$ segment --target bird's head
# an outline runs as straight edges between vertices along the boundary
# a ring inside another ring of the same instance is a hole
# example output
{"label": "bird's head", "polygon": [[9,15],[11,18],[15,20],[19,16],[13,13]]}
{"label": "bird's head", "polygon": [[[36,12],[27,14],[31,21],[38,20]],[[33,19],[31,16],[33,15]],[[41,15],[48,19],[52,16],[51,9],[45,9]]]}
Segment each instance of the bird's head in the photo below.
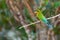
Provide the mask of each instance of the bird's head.
{"label": "bird's head", "polygon": [[40,9],[36,9],[34,13],[37,14],[40,12]]}

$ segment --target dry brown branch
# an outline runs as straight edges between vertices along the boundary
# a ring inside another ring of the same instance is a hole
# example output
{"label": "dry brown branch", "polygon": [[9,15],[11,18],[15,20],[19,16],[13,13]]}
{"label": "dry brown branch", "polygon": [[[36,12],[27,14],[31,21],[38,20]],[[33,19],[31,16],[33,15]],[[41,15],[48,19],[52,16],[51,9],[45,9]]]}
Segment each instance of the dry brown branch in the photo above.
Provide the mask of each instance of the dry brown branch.
{"label": "dry brown branch", "polygon": [[26,6],[29,11],[31,18],[35,17],[34,16],[33,10],[32,9],[29,4],[26,0],[23,1],[23,2],[25,6]]}
{"label": "dry brown branch", "polygon": [[[25,25],[21,26],[24,27],[22,26],[26,27],[24,26],[29,26],[33,24],[36,24],[42,21],[38,20],[38,21]],[[56,18],[56,17],[60,16],[60,14],[57,15],[52,17],[47,18],[47,20]]]}
{"label": "dry brown branch", "polygon": [[[32,19],[35,18],[35,15],[31,7],[27,1],[25,0],[23,2],[25,6],[26,6],[29,11],[30,15]],[[40,23],[36,24],[36,33],[39,29],[40,31]],[[40,34],[39,36],[40,32],[38,32],[37,35],[38,35],[36,39],[36,40],[40,40]],[[39,26],[38,27],[38,25],[39,25]]]}
{"label": "dry brown branch", "polygon": [[[16,20],[20,22],[22,25],[26,25],[27,24],[24,20],[22,13],[23,13],[22,8],[21,10],[22,6],[23,5],[18,6],[21,7],[20,10],[16,5],[18,4],[13,3],[16,1],[12,0],[6,0],[8,7],[13,14]],[[26,28],[28,27],[24,27],[27,34],[28,35],[30,35],[29,32],[31,32],[27,30],[30,30]],[[22,4],[22,3],[21,2],[21,4]],[[29,37],[30,36],[28,36],[28,37]]]}

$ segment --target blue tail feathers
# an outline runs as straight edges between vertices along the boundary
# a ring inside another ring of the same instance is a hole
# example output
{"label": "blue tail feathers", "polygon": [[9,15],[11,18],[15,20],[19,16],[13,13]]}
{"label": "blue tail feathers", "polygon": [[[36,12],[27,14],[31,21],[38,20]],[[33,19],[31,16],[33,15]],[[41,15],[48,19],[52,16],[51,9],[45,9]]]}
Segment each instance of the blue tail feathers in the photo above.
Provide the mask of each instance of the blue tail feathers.
{"label": "blue tail feathers", "polygon": [[47,25],[49,29],[53,29],[53,26],[51,24],[47,24]]}

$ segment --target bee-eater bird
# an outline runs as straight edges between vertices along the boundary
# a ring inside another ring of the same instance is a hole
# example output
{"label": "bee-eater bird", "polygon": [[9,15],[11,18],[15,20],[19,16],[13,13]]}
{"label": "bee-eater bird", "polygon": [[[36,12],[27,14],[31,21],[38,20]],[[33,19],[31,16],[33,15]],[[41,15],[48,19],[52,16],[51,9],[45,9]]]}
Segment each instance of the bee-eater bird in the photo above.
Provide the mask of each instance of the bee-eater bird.
{"label": "bee-eater bird", "polygon": [[36,17],[48,26],[49,29],[53,29],[53,27],[45,17],[42,13],[43,12],[39,9],[38,9],[34,12],[36,13]]}

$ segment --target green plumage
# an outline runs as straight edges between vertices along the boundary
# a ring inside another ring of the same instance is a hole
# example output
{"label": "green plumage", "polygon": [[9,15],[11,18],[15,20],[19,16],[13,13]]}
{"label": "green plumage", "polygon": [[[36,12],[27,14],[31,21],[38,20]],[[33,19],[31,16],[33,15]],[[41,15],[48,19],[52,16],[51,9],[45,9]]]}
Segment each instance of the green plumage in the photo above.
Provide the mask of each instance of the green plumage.
{"label": "green plumage", "polygon": [[37,9],[36,12],[36,17],[48,26],[49,29],[53,29],[52,25],[49,23],[42,13],[43,12],[39,9]]}
{"label": "green plumage", "polygon": [[38,9],[36,11],[37,15],[36,13],[37,18],[45,23],[48,23],[47,19],[46,19],[42,13],[42,11]]}

